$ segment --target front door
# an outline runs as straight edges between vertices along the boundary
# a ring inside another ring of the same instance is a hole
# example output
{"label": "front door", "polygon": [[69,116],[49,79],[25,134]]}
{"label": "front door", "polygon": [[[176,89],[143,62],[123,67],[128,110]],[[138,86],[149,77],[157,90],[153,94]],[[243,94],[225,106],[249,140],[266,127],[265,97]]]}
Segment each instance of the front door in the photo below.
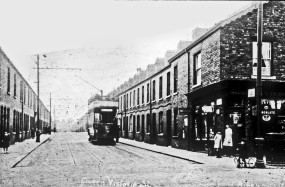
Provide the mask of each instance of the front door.
{"label": "front door", "polygon": [[171,110],[168,110],[167,113],[167,146],[170,146],[171,144],[171,123],[172,115],[171,117],[172,113],[171,115]]}

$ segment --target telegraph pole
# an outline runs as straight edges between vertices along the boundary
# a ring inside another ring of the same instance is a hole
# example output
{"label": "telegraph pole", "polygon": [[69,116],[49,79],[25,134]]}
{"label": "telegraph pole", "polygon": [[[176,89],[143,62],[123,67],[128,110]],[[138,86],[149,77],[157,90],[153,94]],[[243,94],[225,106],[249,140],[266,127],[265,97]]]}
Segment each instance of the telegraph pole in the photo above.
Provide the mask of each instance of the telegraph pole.
{"label": "telegraph pole", "polygon": [[39,114],[40,116],[40,108],[39,106],[40,102],[40,98],[39,100],[40,96],[39,97],[40,93],[39,88],[40,83],[39,76],[39,54],[37,54],[37,93],[38,91],[37,98],[37,121],[36,136],[36,142],[40,142],[39,127],[40,119]]}
{"label": "telegraph pole", "polygon": [[257,153],[257,157],[256,166],[259,168],[264,168],[265,166],[263,160],[263,156],[262,145],[264,141],[264,139],[261,135],[261,107],[262,87],[261,75],[262,55],[262,47],[263,27],[263,4],[260,0],[258,7],[257,34],[257,60],[257,72],[256,89],[256,93],[257,113],[257,136],[255,139],[257,143],[258,148]]}
{"label": "telegraph pole", "polygon": [[52,122],[51,113],[52,113],[51,106],[51,92],[50,95],[50,117],[49,121],[50,119],[49,124],[50,122],[49,130],[49,134],[51,134],[51,120]]}

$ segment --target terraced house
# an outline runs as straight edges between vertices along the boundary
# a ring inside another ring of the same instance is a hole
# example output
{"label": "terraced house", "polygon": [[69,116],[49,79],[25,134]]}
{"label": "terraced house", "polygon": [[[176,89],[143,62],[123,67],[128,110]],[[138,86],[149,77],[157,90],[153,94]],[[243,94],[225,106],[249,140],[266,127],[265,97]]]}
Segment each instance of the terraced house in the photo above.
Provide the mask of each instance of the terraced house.
{"label": "terraced house", "polygon": [[[257,134],[255,87],[256,87],[257,69],[257,3],[253,3],[240,11],[217,23],[211,29],[206,29],[201,37],[193,38],[193,42],[177,52],[166,62],[165,66],[151,71],[152,65],[148,66],[147,70],[138,74],[116,90],[119,101],[119,117],[122,125],[124,137],[161,145],[170,145],[174,147],[192,150],[204,149],[205,145],[212,146],[214,134],[218,131],[224,132],[226,124],[233,128],[233,142],[235,148],[242,138],[248,139],[251,148],[253,148],[253,142]],[[284,118],[285,86],[285,40],[284,36],[285,30],[285,2],[272,1],[263,3],[263,31],[262,54],[262,116],[261,133],[264,137],[273,132],[285,132]],[[160,67],[158,60],[155,67]]]}
{"label": "terraced house", "polygon": [[[3,135],[5,131],[10,132],[10,143],[14,143],[31,137],[31,129],[35,130],[36,126],[37,100],[37,96],[28,83],[6,55],[0,47],[0,113],[0,136],[4,136]],[[50,113],[43,103],[40,101],[40,123],[39,125],[41,131],[44,126],[48,126]]]}

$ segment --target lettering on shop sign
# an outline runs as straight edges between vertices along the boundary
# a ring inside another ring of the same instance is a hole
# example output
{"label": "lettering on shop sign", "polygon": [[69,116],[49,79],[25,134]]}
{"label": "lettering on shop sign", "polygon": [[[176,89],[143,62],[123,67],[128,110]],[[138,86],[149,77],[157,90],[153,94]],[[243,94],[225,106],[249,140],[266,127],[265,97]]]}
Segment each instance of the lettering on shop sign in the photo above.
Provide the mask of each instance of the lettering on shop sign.
{"label": "lettering on shop sign", "polygon": [[263,104],[262,108],[263,110],[261,112],[262,116],[262,120],[266,122],[270,121],[272,119],[271,115],[275,115],[275,111],[271,109],[271,107],[269,103],[267,102]]}

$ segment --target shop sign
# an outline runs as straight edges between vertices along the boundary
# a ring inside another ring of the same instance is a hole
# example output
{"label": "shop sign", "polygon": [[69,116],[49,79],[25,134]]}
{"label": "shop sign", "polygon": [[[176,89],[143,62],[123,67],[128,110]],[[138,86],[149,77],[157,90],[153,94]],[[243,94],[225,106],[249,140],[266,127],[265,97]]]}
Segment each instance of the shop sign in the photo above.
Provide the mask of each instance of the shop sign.
{"label": "shop sign", "polygon": [[222,98],[220,98],[216,100],[216,105],[222,105]]}
{"label": "shop sign", "polygon": [[251,97],[255,97],[255,88],[251,89],[248,89],[248,97],[250,98]]}
{"label": "shop sign", "polygon": [[272,119],[271,115],[275,115],[275,111],[271,109],[271,105],[270,107],[269,103],[265,104],[264,105],[263,103],[261,112],[262,118],[262,120],[266,122],[270,121]]}

